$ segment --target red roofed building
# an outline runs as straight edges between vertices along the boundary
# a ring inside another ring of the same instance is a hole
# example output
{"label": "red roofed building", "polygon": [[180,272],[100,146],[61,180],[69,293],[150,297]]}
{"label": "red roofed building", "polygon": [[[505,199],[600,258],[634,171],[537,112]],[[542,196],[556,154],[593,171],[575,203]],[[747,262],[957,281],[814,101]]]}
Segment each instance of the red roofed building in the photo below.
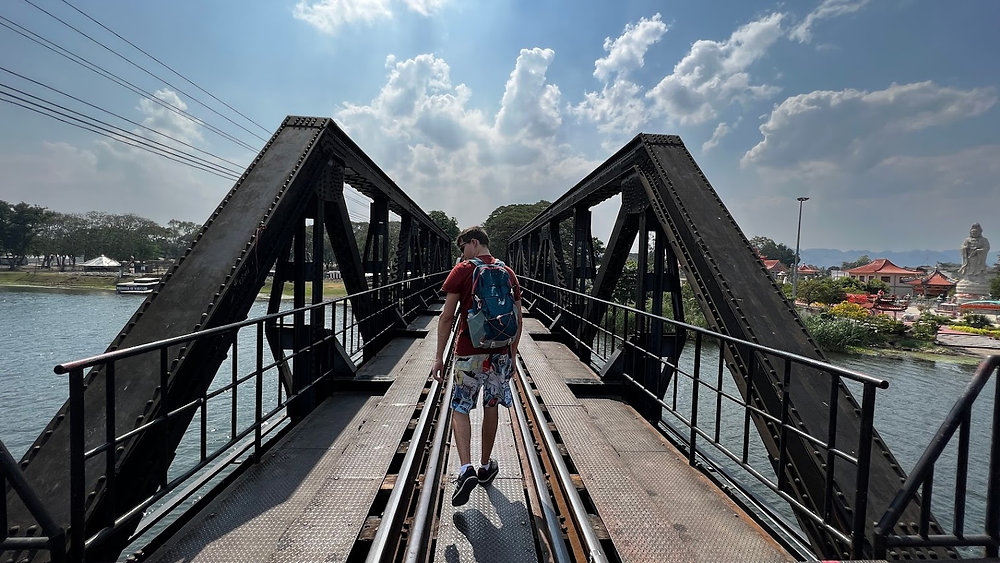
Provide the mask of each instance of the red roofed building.
{"label": "red roofed building", "polygon": [[820,270],[816,266],[810,265],[801,265],[798,267],[798,271],[797,275],[799,280],[803,280],[812,279],[816,277],[820,274]]}
{"label": "red roofed building", "polygon": [[913,293],[922,295],[928,297],[935,297],[948,294],[951,289],[955,287],[956,283],[942,274],[939,270],[936,269],[931,275],[915,280],[906,282],[913,287]]}
{"label": "red roofed building", "polygon": [[769,274],[776,279],[783,280],[789,270],[785,265],[778,260],[767,259],[762,257],[762,260]]}
{"label": "red roofed building", "polygon": [[[887,259],[876,259],[868,264],[847,270],[846,273],[851,277],[863,282],[878,280],[888,284],[888,293],[899,296],[906,295],[912,295],[913,287],[908,283],[909,279],[920,276],[921,272],[898,267]],[[902,281],[907,278],[906,282]]]}

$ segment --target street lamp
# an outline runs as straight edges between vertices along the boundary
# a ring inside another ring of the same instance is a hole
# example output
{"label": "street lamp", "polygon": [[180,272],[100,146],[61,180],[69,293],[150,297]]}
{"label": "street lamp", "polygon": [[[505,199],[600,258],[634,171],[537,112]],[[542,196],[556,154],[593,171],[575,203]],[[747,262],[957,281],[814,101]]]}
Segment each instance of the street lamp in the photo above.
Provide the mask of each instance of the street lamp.
{"label": "street lamp", "polygon": [[793,307],[796,301],[797,291],[798,265],[799,261],[799,248],[801,228],[802,211],[803,203],[809,199],[808,197],[798,197],[797,200],[799,202],[798,225],[797,229],[795,253],[793,261],[792,282],[792,302]]}

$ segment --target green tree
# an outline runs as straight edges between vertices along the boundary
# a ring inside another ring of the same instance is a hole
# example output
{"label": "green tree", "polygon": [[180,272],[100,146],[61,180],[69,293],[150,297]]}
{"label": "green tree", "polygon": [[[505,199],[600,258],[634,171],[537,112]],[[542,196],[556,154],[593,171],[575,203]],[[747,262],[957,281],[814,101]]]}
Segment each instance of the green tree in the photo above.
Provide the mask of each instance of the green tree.
{"label": "green tree", "polygon": [[1000,276],[996,276],[991,279],[990,284],[990,291],[992,299],[1000,299]]}
{"label": "green tree", "polygon": [[761,236],[756,236],[749,240],[751,246],[761,255],[769,259],[775,259],[787,266],[792,266],[795,259],[795,254],[794,250],[781,243],[777,243],[773,240],[767,237]]}
{"label": "green tree", "polygon": [[826,278],[817,278],[802,281],[797,289],[799,298],[808,303],[821,303],[827,305],[839,303],[845,300],[848,292],[840,279]]}
{"label": "green tree", "polygon": [[165,237],[162,245],[163,257],[170,258],[178,258],[191,246],[198,234],[201,228],[199,224],[193,222],[174,220],[170,220],[166,226]]}
{"label": "green tree", "polygon": [[[502,257],[506,256],[508,242],[514,233],[522,228],[549,206],[550,202],[542,200],[533,204],[514,204],[498,207],[493,211],[482,225],[490,238],[490,247],[495,256]],[[572,241],[572,228],[566,225],[562,225],[569,232],[568,236],[560,229],[562,241]]]}
{"label": "green tree", "polygon": [[847,270],[868,264],[873,261],[867,255],[863,255],[859,257],[859,258],[852,262],[843,262],[841,266],[842,270]]}
{"label": "green tree", "polygon": [[9,261],[9,266],[12,271],[25,261],[28,250],[34,239],[39,233],[47,218],[47,212],[46,208],[23,202],[13,205],[0,200],[0,250]]}
{"label": "green tree", "polygon": [[47,267],[51,267],[53,260],[58,266],[61,272],[69,266],[75,266],[77,255],[83,255],[86,235],[88,231],[88,224],[83,215],[54,212],[49,212],[46,222],[41,228],[38,236],[35,240],[34,247],[35,251],[45,257],[43,264]]}
{"label": "green tree", "polygon": [[886,292],[889,288],[887,283],[880,280],[873,280],[875,279],[866,281],[863,287],[864,291],[870,294],[876,294],[880,291]]}
{"label": "green tree", "polygon": [[428,214],[431,219],[438,227],[442,229],[449,238],[450,242],[454,242],[456,240],[460,230],[457,220],[453,217],[447,216],[445,212],[440,210],[431,210]]}

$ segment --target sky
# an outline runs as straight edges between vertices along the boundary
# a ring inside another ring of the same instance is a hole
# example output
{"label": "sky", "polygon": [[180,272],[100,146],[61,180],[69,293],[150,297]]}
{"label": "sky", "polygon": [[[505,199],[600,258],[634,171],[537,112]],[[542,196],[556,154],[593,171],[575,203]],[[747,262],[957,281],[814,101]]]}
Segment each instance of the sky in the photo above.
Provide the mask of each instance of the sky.
{"label": "sky", "polygon": [[[1000,76],[1000,1],[937,2],[910,0],[716,1],[674,0],[533,0],[316,0],[129,2],[70,0],[2,0],[0,14],[0,201],[31,203],[64,213],[132,213],[165,224],[172,219],[203,223],[287,115],[331,117],[424,211],[442,210],[463,226],[481,223],[497,206],[557,199],[639,133],[678,134],[747,237],[764,236],[791,247],[814,248],[893,250],[956,250],[975,221],[1000,250],[1000,109],[997,105]],[[66,123],[72,110],[191,154],[213,173],[165,158]],[[594,209],[593,235],[607,241],[619,203],[614,199]],[[356,192],[347,198],[355,220],[367,218],[366,200]],[[62,121],[23,107],[58,103]]]}

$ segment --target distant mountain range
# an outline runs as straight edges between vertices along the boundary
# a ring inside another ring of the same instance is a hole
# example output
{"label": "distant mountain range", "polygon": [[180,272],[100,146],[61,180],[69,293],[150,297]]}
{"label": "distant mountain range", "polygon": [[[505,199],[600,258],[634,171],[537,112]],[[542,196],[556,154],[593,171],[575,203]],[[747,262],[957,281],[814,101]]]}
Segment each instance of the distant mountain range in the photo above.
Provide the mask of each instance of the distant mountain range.
{"label": "distant mountain range", "polygon": [[[930,250],[882,251],[860,250],[845,250],[817,248],[800,250],[801,262],[819,267],[841,266],[845,262],[853,262],[865,254],[872,260],[886,258],[898,266],[903,267],[935,266],[940,263],[946,263],[961,264],[962,260],[959,249],[939,251]],[[991,266],[997,262],[997,252],[991,252],[987,264]]]}

